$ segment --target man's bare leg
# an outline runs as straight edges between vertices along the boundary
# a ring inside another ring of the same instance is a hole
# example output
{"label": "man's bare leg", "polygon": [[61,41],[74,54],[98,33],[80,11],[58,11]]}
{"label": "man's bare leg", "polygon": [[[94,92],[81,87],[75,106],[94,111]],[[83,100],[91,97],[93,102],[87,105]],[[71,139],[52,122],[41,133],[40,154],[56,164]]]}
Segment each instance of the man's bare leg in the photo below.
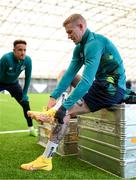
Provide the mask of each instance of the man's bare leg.
{"label": "man's bare leg", "polygon": [[64,137],[67,131],[69,123],[70,117],[70,115],[66,115],[68,116],[65,116],[63,122],[64,120],[64,124],[57,124],[53,127],[52,128],[51,134],[47,144],[46,147],[46,148],[43,154],[44,157],[48,158],[52,157],[55,152],[56,152],[56,148],[57,148],[60,142]]}
{"label": "man's bare leg", "polygon": [[54,126],[51,133],[50,138],[48,142],[45,150],[43,154],[46,158],[52,157],[52,156],[56,151],[56,149],[60,142],[64,137],[67,131],[67,130],[70,120],[71,117],[75,117],[75,115],[83,114],[85,113],[89,113],[90,111],[90,110],[87,106],[84,101],[81,101],[79,105],[79,103],[77,103],[69,110],[68,111],[68,115],[65,116],[63,120],[64,122],[64,124],[56,124],[55,128]]}

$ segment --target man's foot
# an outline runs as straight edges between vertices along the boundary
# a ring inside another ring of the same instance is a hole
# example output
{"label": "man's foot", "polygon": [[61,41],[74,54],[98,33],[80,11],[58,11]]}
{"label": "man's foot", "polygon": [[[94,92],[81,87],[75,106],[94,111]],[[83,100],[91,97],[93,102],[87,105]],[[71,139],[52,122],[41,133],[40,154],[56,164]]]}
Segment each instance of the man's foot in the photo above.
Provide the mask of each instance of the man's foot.
{"label": "man's foot", "polygon": [[44,113],[36,111],[27,111],[27,115],[33,119],[38,120],[39,116]]}
{"label": "man's foot", "polygon": [[42,123],[46,122],[47,123],[53,124],[55,121],[54,117],[56,112],[56,110],[52,108],[47,111],[40,112],[34,111],[29,111],[27,112],[28,116],[32,118],[33,119],[34,119],[39,122]]}
{"label": "man's foot", "polygon": [[37,159],[27,164],[23,164],[21,165],[21,169],[28,170],[29,171],[40,170],[44,170],[48,171],[52,170],[52,158],[46,158],[42,156],[39,156]]}
{"label": "man's foot", "polygon": [[36,132],[36,128],[35,130],[34,128],[30,130],[30,134],[28,135],[36,137],[38,136],[37,130]]}

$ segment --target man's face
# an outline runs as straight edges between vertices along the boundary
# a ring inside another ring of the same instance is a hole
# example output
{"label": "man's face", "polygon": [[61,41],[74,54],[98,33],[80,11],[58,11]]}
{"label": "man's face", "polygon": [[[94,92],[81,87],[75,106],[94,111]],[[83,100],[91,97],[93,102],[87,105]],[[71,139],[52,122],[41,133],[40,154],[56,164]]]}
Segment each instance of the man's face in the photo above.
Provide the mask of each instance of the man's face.
{"label": "man's face", "polygon": [[71,24],[67,24],[65,27],[66,32],[68,35],[68,39],[70,39],[76,44],[80,43],[81,39],[82,41],[83,32],[82,25],[79,24],[75,25],[77,24],[73,25],[70,23]]}
{"label": "man's face", "polygon": [[14,47],[13,51],[15,56],[18,60],[23,60],[25,58],[26,52],[26,45],[24,44],[18,44]]}

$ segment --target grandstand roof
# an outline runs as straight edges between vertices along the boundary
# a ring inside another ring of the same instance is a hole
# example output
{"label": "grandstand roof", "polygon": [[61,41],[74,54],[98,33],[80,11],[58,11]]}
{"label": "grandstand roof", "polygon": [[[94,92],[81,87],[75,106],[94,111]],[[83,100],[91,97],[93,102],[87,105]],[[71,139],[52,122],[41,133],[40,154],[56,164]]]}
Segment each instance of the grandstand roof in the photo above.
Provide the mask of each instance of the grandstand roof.
{"label": "grandstand roof", "polygon": [[74,45],[72,41],[68,40],[64,28],[61,26],[66,17],[73,13],[80,13],[87,19],[88,27],[93,31],[103,34],[111,39],[116,44],[119,49],[125,64],[127,79],[136,80],[136,11],[136,0],[130,0],[129,1],[123,0],[56,0],[0,0],[0,56],[7,52],[12,50],[12,44],[14,40],[19,38],[24,39],[28,42],[27,54],[31,56],[33,60],[33,77],[42,77],[51,78],[56,76],[60,70],[67,67],[71,59],[72,51]]}

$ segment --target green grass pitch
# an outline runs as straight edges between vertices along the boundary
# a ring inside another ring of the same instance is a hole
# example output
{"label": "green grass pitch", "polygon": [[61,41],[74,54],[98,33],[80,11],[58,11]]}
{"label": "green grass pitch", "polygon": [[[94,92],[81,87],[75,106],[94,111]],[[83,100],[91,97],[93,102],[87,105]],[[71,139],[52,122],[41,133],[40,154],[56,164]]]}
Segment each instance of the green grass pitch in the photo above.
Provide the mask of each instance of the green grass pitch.
{"label": "green grass pitch", "polygon": [[[76,157],[62,157],[56,154],[53,159],[53,170],[49,172],[41,171],[34,171],[32,172],[20,170],[20,165],[23,163],[29,162],[33,160],[43,153],[44,148],[37,144],[39,138],[30,137],[26,131],[22,133],[0,134],[0,179],[122,179],[94,167],[81,161]],[[27,129],[26,121],[23,116],[22,108],[17,104],[15,100],[8,95],[0,93],[0,131],[23,130]],[[49,98],[49,94],[30,94],[31,110],[35,110],[42,111],[43,106],[47,104]],[[37,124],[34,120],[34,125],[37,126]]]}

